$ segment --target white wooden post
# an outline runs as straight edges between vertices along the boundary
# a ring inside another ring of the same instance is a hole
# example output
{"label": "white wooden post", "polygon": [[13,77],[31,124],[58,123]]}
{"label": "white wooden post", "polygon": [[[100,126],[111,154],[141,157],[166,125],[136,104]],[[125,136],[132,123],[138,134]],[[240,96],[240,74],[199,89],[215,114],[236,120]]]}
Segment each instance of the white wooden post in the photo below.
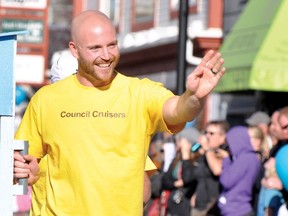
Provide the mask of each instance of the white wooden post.
{"label": "white wooden post", "polygon": [[[26,186],[17,185],[13,185],[13,163],[14,141],[14,136],[15,102],[15,88],[14,63],[15,58],[16,54],[17,36],[19,34],[24,34],[28,31],[20,31],[16,32],[0,33],[0,207],[1,215],[9,216],[13,214],[13,198],[15,187],[22,187],[21,193],[18,189],[18,194],[23,193],[27,190],[27,184],[25,190],[24,187]],[[16,147],[24,150],[24,144]]]}

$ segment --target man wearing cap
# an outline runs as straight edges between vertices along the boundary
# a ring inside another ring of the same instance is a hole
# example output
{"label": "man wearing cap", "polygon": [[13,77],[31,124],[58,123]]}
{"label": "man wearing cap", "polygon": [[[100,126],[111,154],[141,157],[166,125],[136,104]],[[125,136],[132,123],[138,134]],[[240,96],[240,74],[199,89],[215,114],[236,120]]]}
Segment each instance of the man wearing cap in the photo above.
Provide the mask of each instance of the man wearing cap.
{"label": "man wearing cap", "polygon": [[271,120],[270,116],[266,113],[262,111],[256,111],[256,112],[252,114],[249,118],[246,119],[246,123],[250,126],[256,126],[260,127],[265,134],[269,133],[268,132],[269,125],[271,121]]}

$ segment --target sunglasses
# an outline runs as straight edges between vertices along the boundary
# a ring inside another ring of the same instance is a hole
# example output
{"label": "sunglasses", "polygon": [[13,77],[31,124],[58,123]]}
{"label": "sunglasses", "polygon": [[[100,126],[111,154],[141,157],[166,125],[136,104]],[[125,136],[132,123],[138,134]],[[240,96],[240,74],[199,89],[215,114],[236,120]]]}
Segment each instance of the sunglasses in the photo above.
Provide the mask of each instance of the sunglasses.
{"label": "sunglasses", "polygon": [[206,131],[204,131],[205,136],[206,135],[210,134],[208,135],[214,136],[212,135],[216,134],[216,132]]}

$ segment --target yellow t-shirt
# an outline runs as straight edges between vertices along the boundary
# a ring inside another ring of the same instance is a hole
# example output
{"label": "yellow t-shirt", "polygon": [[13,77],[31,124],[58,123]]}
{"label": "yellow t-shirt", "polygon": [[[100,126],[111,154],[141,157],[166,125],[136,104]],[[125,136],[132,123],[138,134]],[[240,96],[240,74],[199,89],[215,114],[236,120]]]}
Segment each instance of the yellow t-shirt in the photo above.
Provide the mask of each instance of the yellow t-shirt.
{"label": "yellow t-shirt", "polygon": [[143,214],[143,187],[145,162],[151,137],[158,131],[168,131],[162,116],[162,108],[165,101],[174,95],[170,91],[164,88],[160,83],[156,83],[147,79],[130,78],[118,73],[116,77],[111,84],[100,89],[82,86],[74,75],[51,85],[43,87],[34,95],[29,104],[22,121],[15,136],[16,139],[24,139],[29,141],[29,154],[39,158],[47,155],[47,175],[45,179],[46,198],[41,209],[41,216],[49,215],[74,216],[83,215],[87,216],[91,215],[129,215],[134,216]]}
{"label": "yellow t-shirt", "polygon": [[[43,159],[42,157],[40,164],[40,177],[37,182],[33,185],[32,189],[32,196],[31,203],[32,203],[30,211],[30,216],[41,216],[41,209],[45,200],[46,196],[45,189],[45,179],[47,167],[47,160],[45,156]],[[157,168],[150,158],[151,157],[147,156],[145,166],[145,171],[147,171],[156,170]]]}
{"label": "yellow t-shirt", "polygon": [[[37,182],[33,185],[32,190],[31,208],[29,214],[30,212],[30,216],[41,216],[41,209],[45,200],[46,196],[45,189],[45,179],[47,167],[47,161],[46,157],[43,157],[39,165],[40,167],[40,177]],[[149,156],[147,156],[145,166],[145,171],[147,171],[156,170],[157,168]]]}

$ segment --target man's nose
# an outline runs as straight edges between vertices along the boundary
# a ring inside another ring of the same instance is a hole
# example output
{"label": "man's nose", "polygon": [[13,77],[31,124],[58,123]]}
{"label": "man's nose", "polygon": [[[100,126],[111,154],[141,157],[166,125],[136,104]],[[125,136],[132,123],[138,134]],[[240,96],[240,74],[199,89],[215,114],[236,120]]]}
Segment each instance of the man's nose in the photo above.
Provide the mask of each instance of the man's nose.
{"label": "man's nose", "polygon": [[103,59],[108,60],[110,57],[110,53],[108,48],[106,47],[104,48],[102,48],[101,57]]}

